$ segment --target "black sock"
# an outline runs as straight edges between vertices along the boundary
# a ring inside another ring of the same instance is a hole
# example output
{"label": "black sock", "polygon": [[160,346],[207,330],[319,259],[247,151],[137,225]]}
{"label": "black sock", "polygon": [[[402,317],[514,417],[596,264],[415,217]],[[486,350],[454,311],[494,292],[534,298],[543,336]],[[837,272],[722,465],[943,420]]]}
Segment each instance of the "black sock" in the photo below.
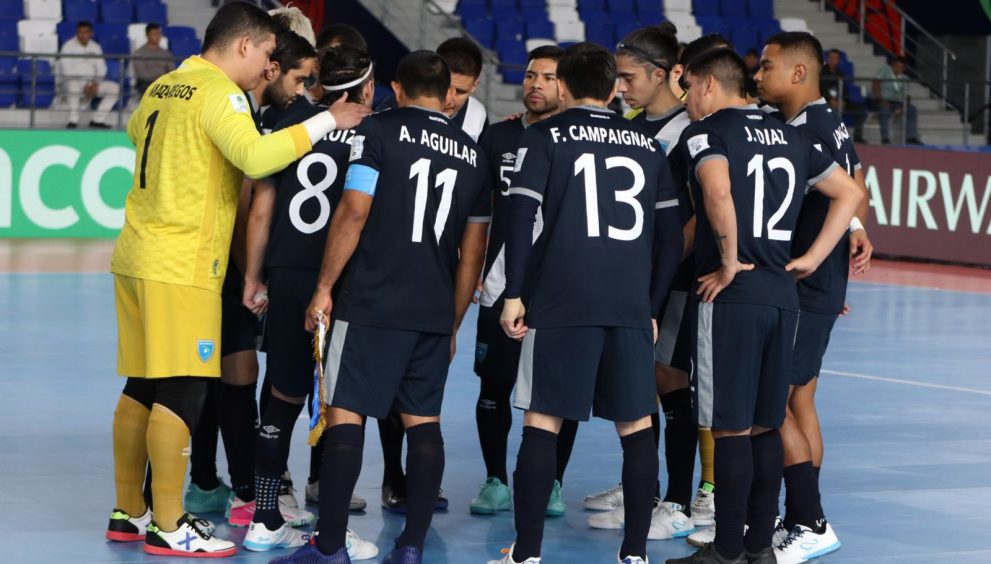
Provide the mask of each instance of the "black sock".
{"label": "black sock", "polygon": [[512,409],[509,398],[516,381],[491,378],[481,378],[479,395],[475,411],[479,442],[486,468],[487,477],[495,477],[508,485],[508,479],[506,467],[508,435],[512,425]]}
{"label": "black sock", "polygon": [[546,509],[549,501],[554,479],[557,437],[554,433],[534,427],[523,426],[523,438],[517,458],[517,462],[513,480],[514,485],[516,543],[513,555],[513,561],[522,562],[528,558],[540,556]]}
{"label": "black sock", "polygon": [[[660,421],[660,413],[653,413],[651,416],[651,423],[652,431],[654,434],[654,439],[655,449],[659,449],[661,435],[662,431]],[[656,481],[655,498],[660,499],[661,497],[661,486],[659,476]]]}
{"label": "black sock", "polygon": [[151,489],[152,477],[152,469],[150,464],[151,463],[147,464],[146,476],[144,486],[144,497],[146,504],[149,509],[153,509],[153,498]]}
{"label": "black sock", "polygon": [[256,510],[252,522],[264,523],[269,530],[274,530],[282,526],[285,522],[279,509],[278,499],[282,476],[289,453],[293,428],[303,405],[290,403],[273,395],[269,400],[258,431],[258,440],[256,444],[255,476]]}
{"label": "black sock", "polygon": [[414,546],[422,551],[425,538],[430,525],[442,479],[445,463],[443,440],[439,423],[425,423],[405,429],[408,440],[407,463],[407,486],[408,496],[405,528],[397,540],[397,546]]}
{"label": "black sock", "polygon": [[731,436],[715,439],[714,459],[714,478],[719,490],[718,502],[715,508],[716,530],[715,547],[722,556],[728,559],[734,559],[744,551],[743,535],[747,514],[747,507],[754,469],[750,436]]}
{"label": "black sock", "polygon": [[786,491],[785,502],[785,514],[784,525],[789,530],[797,524],[804,525],[811,528],[815,528],[816,521],[822,517],[817,477],[811,460],[784,468],[783,474]]}
{"label": "black sock", "polygon": [[668,478],[668,485],[664,500],[682,505],[688,513],[691,504],[694,482],[693,478],[698,434],[698,426],[692,415],[691,394],[689,388],[683,388],[661,396],[661,403],[666,422],[664,431],[665,441],[665,459]]}
{"label": "black sock", "polygon": [[256,401],[256,383],[245,385],[234,385],[221,382],[219,387],[218,402],[218,417],[228,463],[232,489],[240,500],[247,502],[255,500],[254,484],[255,462],[255,444],[258,439],[257,433],[258,407]]}
{"label": "black sock", "polygon": [[406,486],[405,477],[402,466],[402,451],[404,436],[404,429],[398,412],[391,410],[386,418],[378,420],[379,434],[383,452],[383,487],[390,486],[401,498],[406,496]]}
{"label": "black sock", "polygon": [[320,518],[317,525],[316,543],[319,550],[326,555],[334,554],[345,546],[348,521],[350,500],[361,470],[364,439],[364,431],[360,425],[346,424],[331,427],[324,433],[325,457],[334,463],[321,465],[319,510]]}
{"label": "black sock", "polygon": [[565,472],[571,456],[576,437],[579,422],[570,420],[563,420],[557,440],[556,459],[556,480],[563,486],[563,480]]}
{"label": "black sock", "polygon": [[771,546],[775,519],[778,513],[778,501],[782,478],[782,470],[784,462],[784,452],[779,431],[776,429],[751,437],[751,443],[753,462],[753,478],[748,501],[747,523],[748,527],[744,541],[745,548],[749,553],[755,554],[766,548]]}
{"label": "black sock", "polygon": [[271,384],[267,377],[263,379],[258,400],[259,404],[259,413],[261,414],[265,412],[268,406],[268,402],[272,396],[271,395]]}
{"label": "black sock", "polygon": [[200,419],[191,437],[191,453],[190,457],[191,481],[203,490],[211,490],[219,487],[218,474],[216,464],[216,455],[218,443],[218,428],[217,402],[219,379],[208,382],[207,392]]}
{"label": "black sock", "polygon": [[310,455],[309,474],[307,482],[309,485],[318,481],[321,470],[325,436],[321,436],[316,446],[310,447]]}
{"label": "black sock", "polygon": [[622,480],[623,485],[625,525],[623,542],[619,553],[620,557],[637,556],[646,559],[646,542],[651,520],[654,498],[652,491],[658,472],[659,466],[657,448],[653,441],[653,429],[644,429],[621,438],[623,453]]}

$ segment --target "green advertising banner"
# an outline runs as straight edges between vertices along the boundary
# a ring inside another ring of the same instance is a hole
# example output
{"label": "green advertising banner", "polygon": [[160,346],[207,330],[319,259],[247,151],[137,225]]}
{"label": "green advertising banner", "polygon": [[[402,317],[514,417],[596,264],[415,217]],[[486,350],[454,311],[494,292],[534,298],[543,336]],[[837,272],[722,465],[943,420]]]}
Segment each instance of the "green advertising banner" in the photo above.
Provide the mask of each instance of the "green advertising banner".
{"label": "green advertising banner", "polygon": [[135,150],[124,132],[80,131],[64,131],[0,130],[0,238],[114,238],[123,224],[125,198],[131,186],[135,161]]}

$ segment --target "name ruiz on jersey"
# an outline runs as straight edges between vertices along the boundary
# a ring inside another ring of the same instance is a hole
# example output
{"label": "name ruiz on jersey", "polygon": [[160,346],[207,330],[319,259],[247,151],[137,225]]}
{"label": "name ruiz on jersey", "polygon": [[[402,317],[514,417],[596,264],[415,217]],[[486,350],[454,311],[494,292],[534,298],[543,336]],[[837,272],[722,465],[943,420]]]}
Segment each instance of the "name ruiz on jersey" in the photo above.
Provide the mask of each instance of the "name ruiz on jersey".
{"label": "name ruiz on jersey", "polygon": [[477,153],[475,149],[464,145],[457,140],[451,139],[438,133],[421,130],[420,135],[418,140],[412,135],[404,124],[400,129],[399,136],[399,142],[417,143],[429,148],[437,152],[463,160],[472,166],[476,166]]}
{"label": "name ruiz on jersey", "polygon": [[558,127],[551,127],[550,132],[554,143],[565,142],[569,138],[576,141],[588,141],[628,146],[632,145],[637,146],[656,152],[657,148],[653,140],[640,132],[629,130],[618,130],[611,128],[583,125],[570,125],[567,130],[567,138]]}
{"label": "name ruiz on jersey", "polygon": [[781,129],[761,128],[752,128],[744,126],[747,136],[747,142],[755,142],[766,145],[788,145],[783,132]]}
{"label": "name ruiz on jersey", "polygon": [[325,141],[338,142],[352,144],[355,133],[355,129],[349,129],[345,130],[333,130],[319,140]]}

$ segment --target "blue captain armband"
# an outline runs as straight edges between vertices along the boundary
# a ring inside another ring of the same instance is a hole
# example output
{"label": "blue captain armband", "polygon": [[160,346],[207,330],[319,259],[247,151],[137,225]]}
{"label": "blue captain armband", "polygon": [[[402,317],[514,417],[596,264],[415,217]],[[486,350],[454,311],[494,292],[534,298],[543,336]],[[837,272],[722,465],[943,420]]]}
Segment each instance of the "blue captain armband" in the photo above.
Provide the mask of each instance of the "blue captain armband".
{"label": "blue captain armband", "polygon": [[352,190],[364,193],[370,196],[374,197],[379,176],[379,171],[365,165],[357,164],[353,164],[349,166],[346,174],[344,190]]}

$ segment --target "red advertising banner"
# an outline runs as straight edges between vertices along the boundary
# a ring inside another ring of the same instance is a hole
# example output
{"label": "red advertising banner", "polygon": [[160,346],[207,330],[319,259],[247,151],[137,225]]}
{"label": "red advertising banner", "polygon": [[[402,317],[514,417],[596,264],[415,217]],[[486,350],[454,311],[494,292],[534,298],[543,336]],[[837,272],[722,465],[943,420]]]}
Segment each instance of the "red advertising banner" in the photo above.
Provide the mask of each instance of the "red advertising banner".
{"label": "red advertising banner", "polygon": [[868,232],[877,253],[905,257],[991,266],[991,154],[934,150],[919,148],[895,148],[858,145],[857,150],[861,160],[871,201],[871,209]]}

